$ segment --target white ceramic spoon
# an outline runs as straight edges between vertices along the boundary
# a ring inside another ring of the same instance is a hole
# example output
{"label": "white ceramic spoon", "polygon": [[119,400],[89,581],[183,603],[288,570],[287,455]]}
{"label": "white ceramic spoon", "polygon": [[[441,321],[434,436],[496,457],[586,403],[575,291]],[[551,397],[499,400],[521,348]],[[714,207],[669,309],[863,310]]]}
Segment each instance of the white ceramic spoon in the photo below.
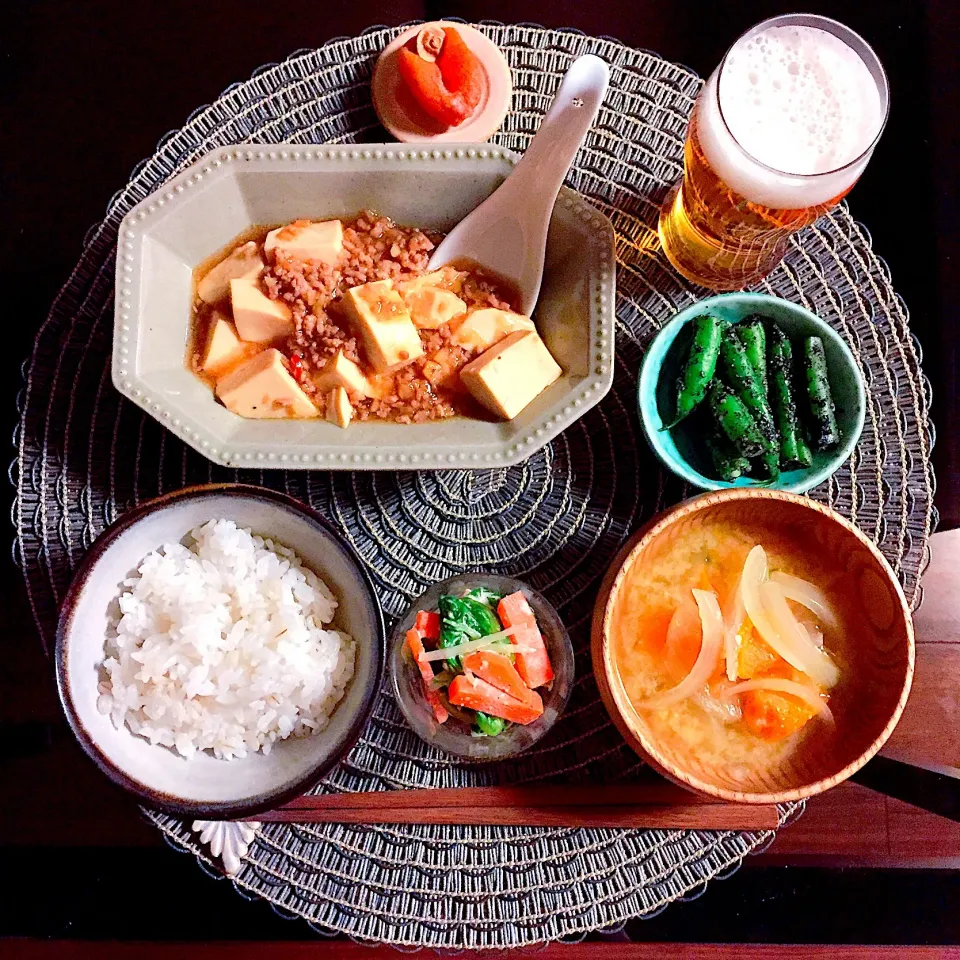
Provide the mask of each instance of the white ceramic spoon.
{"label": "white ceramic spoon", "polygon": [[540,292],[549,224],[557,196],[566,174],[597,115],[608,86],[609,68],[603,60],[593,55],[584,55],[573,63],[564,77],[555,98],[536,135],[512,173],[494,193],[454,228],[441,243],[430,260],[429,269],[434,270],[446,264],[463,260],[471,261],[511,282],[519,291],[521,311],[528,316],[532,314]]}

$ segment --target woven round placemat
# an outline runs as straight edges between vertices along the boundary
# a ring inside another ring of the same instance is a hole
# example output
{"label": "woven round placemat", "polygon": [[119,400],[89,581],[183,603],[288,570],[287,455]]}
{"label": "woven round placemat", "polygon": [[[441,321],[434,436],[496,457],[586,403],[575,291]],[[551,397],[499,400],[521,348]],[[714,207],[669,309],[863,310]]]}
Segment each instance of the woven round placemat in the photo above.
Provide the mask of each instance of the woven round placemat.
{"label": "woven round placemat", "polygon": [[[336,522],[368,565],[388,615],[395,615],[428,584],[466,570],[492,570],[524,578],[560,608],[575,641],[578,679],[567,714],[544,742],[515,762],[483,767],[454,762],[432,751],[409,731],[386,691],[360,743],[320,790],[359,790],[559,779],[595,783],[629,778],[640,765],[607,720],[590,672],[589,617],[599,581],[621,544],[646,518],[691,492],[660,470],[640,434],[635,402],[635,380],[644,346],[666,319],[701,295],[668,268],[658,249],[655,226],[659,199],[680,174],[685,122],[701,81],[691,71],[617,42],[531,26],[480,25],[511,63],[515,86],[513,108],[495,142],[523,151],[572,57],[591,51],[612,64],[612,82],[605,106],[568,180],[612,219],[618,235],[617,378],[607,398],[554,442],[517,467],[502,470],[419,473],[289,473],[217,469],[117,395],[110,383],[114,256],[117,225],[130,207],[210,148],[245,141],[313,143],[371,141],[381,137],[367,89],[374,58],[397,30],[380,28],[295,55],[234,86],[164,139],[110,203],[104,220],[89,233],[82,257],[54,305],[26,365],[13,478],[17,487],[15,552],[44,643],[52,642],[58,603],[85,548],[106,525],[136,502],[189,483],[232,479],[274,486],[302,499]],[[444,947],[509,947],[569,936],[653,913],[735,869],[745,855],[769,842],[773,833],[507,828],[313,826],[262,826],[233,881],[242,894],[266,898],[282,912],[304,917],[319,929],[390,943]],[[852,518],[881,546],[915,605],[933,517],[929,393],[903,305],[864,231],[842,206],[797,237],[784,263],[757,289],[802,303],[835,326],[850,344],[865,377],[869,397],[865,431],[854,457],[812,495]],[[171,841],[210,863],[189,823],[146,812]],[[783,822],[803,809],[794,803],[780,808]]]}

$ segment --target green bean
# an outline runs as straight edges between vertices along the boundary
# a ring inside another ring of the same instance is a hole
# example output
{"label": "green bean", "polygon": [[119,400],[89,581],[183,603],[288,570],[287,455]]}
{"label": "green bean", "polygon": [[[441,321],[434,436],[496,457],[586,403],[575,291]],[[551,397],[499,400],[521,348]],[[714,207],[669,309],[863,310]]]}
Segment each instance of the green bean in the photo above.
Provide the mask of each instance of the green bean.
{"label": "green bean", "polygon": [[811,437],[814,447],[820,451],[836,446],[840,440],[833,397],[831,392],[823,343],[819,337],[806,337],[803,342],[803,360]]}
{"label": "green bean", "polygon": [[789,338],[773,323],[768,330],[768,361],[770,373],[770,395],[775,424],[779,434],[780,456],[780,466],[784,469],[792,469],[803,465],[798,446],[799,431],[792,378],[792,349]]}
{"label": "green bean", "polygon": [[724,325],[718,318],[704,315],[693,320],[694,332],[683,370],[677,382],[677,398],[675,419],[660,429],[670,429],[691,413],[702,401],[714,377],[719,352],[722,329]]}
{"label": "green bean", "polygon": [[767,361],[767,338],[763,319],[756,314],[734,326],[734,330],[744,349],[759,385],[759,390],[766,401],[765,408],[770,431],[763,432],[767,442],[761,458],[764,469],[770,480],[775,481],[780,475],[780,458],[779,439],[776,432],[770,400]]}
{"label": "green bean", "polygon": [[503,732],[507,725],[507,721],[501,718],[489,715],[478,710],[475,715],[475,727],[479,733],[488,736],[495,736]]}
{"label": "green bean", "polygon": [[797,441],[797,462],[799,467],[807,468],[812,465],[812,456],[810,448],[806,440],[798,430]]}
{"label": "green bean", "polygon": [[765,396],[769,396],[766,351],[766,333],[762,320],[755,316],[735,325],[734,330],[744,347],[748,358],[760,381]]}
{"label": "green bean", "polygon": [[715,382],[710,390],[709,397],[710,408],[718,427],[731,443],[739,455],[749,458],[761,455],[763,447],[763,439],[752,414],[743,401],[721,382]]}
{"label": "green bean", "polygon": [[730,326],[723,336],[720,349],[720,361],[725,380],[748,409],[753,416],[762,438],[761,460],[768,475],[775,480],[779,475],[779,449],[772,414],[762,382],[733,326]]}
{"label": "green bean", "polygon": [[715,469],[720,478],[725,481],[732,482],[750,471],[750,464],[748,459],[736,453],[725,439],[715,436],[712,432],[707,434],[706,439],[707,446],[710,451]]}

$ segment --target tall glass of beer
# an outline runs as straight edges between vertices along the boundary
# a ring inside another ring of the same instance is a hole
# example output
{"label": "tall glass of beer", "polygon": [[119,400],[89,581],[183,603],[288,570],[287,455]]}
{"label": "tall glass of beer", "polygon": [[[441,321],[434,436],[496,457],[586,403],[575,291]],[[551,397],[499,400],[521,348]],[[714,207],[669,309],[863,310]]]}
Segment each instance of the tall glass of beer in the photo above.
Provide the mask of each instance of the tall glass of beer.
{"label": "tall glass of beer", "polygon": [[659,234],[665,255],[683,276],[713,290],[735,290],[761,279],[781,261],[792,233],[811,224],[845,197],[863,171],[882,132],[888,114],[889,91],[885,73],[875,53],[861,37],[838,22],[816,15],[794,14],[764,20],[738,39],[702,88],[694,106],[685,143],[683,179],[668,194],[660,213]]}

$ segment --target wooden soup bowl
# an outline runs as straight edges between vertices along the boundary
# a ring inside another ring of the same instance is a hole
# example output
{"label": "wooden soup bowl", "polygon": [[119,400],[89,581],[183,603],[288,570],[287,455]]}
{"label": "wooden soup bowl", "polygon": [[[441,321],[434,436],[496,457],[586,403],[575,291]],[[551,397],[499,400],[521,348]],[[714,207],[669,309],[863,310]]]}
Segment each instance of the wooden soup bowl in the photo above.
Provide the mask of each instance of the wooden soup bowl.
{"label": "wooden soup bowl", "polygon": [[[657,516],[631,539],[616,558],[602,584],[593,617],[592,648],[594,672],[603,701],[615,725],[633,749],[662,775],[699,793],[727,801],[754,803],[788,802],[816,795],[847,779],[876,754],[890,736],[904,709],[914,673],[915,646],[911,615],[897,577],[878,549],[858,528],[826,506],[802,496],[769,489],[734,488],[694,497]],[[847,611],[846,622],[855,635],[847,637],[846,654],[850,661],[829,701],[836,719],[836,727],[798,735],[797,747],[786,759],[735,777],[705,757],[693,755],[678,742],[665,742],[629,700],[617,664],[613,620],[630,570],[636,564],[656,563],[672,549],[680,533],[719,519],[777,532],[815,551],[820,561],[853,579],[848,594],[856,609]]]}

